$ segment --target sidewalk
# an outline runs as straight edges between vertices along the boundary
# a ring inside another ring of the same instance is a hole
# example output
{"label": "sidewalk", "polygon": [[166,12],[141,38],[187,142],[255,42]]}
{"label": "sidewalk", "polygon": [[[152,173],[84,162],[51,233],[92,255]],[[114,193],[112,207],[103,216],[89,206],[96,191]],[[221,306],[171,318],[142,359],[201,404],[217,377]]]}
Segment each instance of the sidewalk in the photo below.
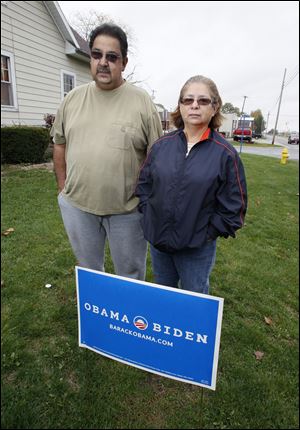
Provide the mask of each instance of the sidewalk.
{"label": "sidewalk", "polygon": [[252,147],[249,145],[242,145],[242,149],[240,145],[235,147],[238,152],[259,155],[274,157],[280,159],[281,157],[282,150],[284,147],[288,149],[289,156],[289,160],[295,160],[299,161],[299,145],[292,145],[284,144],[277,142],[274,143],[277,145],[281,145],[280,147],[276,146],[274,147],[271,143],[266,140],[259,139],[257,143],[262,143],[271,145],[269,147]]}

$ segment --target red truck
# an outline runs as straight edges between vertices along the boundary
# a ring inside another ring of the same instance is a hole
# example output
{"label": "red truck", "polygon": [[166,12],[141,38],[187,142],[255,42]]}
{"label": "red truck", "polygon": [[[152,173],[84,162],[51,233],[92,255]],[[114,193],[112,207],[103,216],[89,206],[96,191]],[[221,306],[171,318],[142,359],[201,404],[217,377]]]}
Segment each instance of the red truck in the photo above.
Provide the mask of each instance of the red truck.
{"label": "red truck", "polygon": [[250,144],[252,141],[252,129],[249,127],[243,127],[245,128],[239,127],[233,131],[233,139],[234,141],[238,141],[242,139],[243,137],[243,141],[248,141]]}

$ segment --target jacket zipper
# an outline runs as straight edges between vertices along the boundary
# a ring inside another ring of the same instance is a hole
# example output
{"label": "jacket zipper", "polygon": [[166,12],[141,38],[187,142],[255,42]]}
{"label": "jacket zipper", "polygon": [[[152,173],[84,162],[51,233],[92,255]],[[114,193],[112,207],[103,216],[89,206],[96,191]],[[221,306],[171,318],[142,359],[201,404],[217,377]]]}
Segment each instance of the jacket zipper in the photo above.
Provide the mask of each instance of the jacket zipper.
{"label": "jacket zipper", "polygon": [[180,189],[179,185],[182,180],[184,171],[185,171],[186,167],[186,160],[188,156],[186,153],[183,161],[180,167],[179,174],[178,172],[177,178],[176,185],[175,183],[174,189],[177,190],[173,198],[172,206],[173,210],[173,212],[170,218],[170,224],[172,225],[172,229],[174,230],[174,226],[176,222],[176,215],[175,209],[178,198],[179,191]]}

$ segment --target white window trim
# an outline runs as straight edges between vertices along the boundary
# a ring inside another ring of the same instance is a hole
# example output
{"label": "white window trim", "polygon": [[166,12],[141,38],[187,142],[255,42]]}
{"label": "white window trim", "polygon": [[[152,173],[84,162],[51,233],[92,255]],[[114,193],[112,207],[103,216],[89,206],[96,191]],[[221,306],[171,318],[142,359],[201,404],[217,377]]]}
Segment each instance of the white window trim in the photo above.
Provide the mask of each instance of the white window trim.
{"label": "white window trim", "polygon": [[1,50],[1,56],[5,56],[9,58],[10,62],[11,83],[12,87],[13,106],[7,105],[1,105],[1,111],[18,111],[17,95],[16,80],[15,71],[14,54],[10,52],[3,50]]}
{"label": "white window trim", "polygon": [[74,89],[76,86],[76,74],[72,72],[64,70],[61,69],[61,100],[65,99],[64,98],[64,74],[66,74],[72,76],[74,79]]}

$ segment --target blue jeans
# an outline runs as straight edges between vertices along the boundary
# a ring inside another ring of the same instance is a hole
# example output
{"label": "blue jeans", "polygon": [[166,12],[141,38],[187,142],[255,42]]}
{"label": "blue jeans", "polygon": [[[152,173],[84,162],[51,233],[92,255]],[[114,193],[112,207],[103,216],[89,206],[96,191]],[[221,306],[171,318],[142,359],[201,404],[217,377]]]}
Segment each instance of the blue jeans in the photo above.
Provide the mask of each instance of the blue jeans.
{"label": "blue jeans", "polygon": [[179,251],[173,254],[162,252],[152,246],[150,246],[153,270],[156,284],[158,284],[177,288],[180,280],[180,287],[183,289],[200,293],[208,294],[209,290],[209,277],[215,263],[216,249],[216,240],[211,240],[206,242],[201,248],[189,249]]}

